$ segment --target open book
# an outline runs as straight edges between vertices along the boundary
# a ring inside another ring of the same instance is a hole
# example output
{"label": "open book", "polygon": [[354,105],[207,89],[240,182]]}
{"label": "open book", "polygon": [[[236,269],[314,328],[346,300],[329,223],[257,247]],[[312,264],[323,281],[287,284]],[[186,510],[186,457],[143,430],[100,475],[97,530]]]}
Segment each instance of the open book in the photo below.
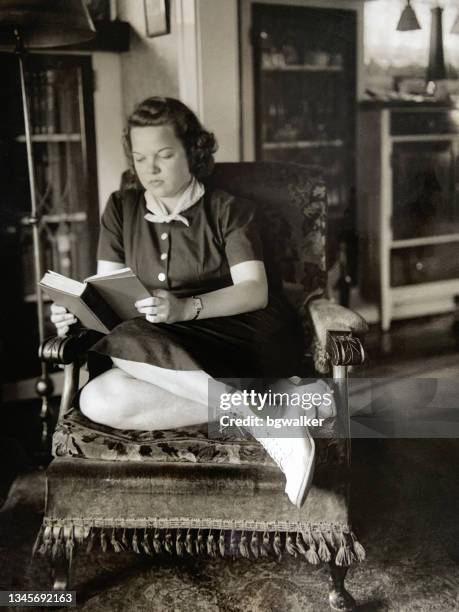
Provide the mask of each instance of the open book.
{"label": "open book", "polygon": [[137,300],[148,297],[152,294],[145,288],[129,267],[107,273],[94,275],[80,282],[49,270],[42,278],[39,285],[54,302],[64,307],[77,317],[84,326],[103,333],[107,333],[120,322],[140,315],[134,305]]}

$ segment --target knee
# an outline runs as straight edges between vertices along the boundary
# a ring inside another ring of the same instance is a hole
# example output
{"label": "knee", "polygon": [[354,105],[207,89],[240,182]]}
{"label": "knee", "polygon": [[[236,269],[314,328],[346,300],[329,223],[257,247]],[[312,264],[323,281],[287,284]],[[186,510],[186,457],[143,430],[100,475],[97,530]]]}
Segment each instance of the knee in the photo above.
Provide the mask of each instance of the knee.
{"label": "knee", "polygon": [[82,390],[80,397],[80,411],[90,420],[104,425],[116,428],[124,428],[125,421],[130,414],[126,389],[126,382],[125,377],[111,370],[91,380]]}

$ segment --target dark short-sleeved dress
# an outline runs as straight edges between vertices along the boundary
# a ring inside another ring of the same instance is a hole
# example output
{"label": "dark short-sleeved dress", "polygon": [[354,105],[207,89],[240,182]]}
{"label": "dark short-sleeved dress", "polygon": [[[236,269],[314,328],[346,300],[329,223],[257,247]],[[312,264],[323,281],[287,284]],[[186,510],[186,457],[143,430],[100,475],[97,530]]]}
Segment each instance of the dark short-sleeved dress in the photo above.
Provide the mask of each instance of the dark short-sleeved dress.
{"label": "dark short-sleeved dress", "polygon": [[[254,204],[248,200],[237,198],[222,190],[207,190],[200,200],[181,214],[189,221],[189,227],[177,220],[167,223],[153,223],[145,220],[146,206],[143,191],[129,190],[112,194],[102,216],[97,259],[123,263],[131,268],[148,289],[165,289],[180,297],[203,294],[232,284],[229,267],[250,260],[263,260],[262,244],[257,229]],[[174,370],[203,370],[215,378],[280,378],[300,373],[302,355],[302,329],[294,309],[278,291],[270,291],[268,307],[239,315],[172,323],[150,323],[142,316],[121,323],[92,347],[92,351],[101,355],[142,362]]]}

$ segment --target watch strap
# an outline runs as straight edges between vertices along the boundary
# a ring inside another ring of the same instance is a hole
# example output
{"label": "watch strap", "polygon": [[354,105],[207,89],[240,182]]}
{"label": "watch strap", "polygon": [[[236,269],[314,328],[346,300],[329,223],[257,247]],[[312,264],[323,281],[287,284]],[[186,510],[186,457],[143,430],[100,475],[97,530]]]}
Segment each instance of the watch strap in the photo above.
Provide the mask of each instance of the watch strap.
{"label": "watch strap", "polygon": [[194,296],[192,296],[194,306],[196,313],[192,320],[194,320],[198,318],[200,314],[203,309],[202,301],[200,297]]}

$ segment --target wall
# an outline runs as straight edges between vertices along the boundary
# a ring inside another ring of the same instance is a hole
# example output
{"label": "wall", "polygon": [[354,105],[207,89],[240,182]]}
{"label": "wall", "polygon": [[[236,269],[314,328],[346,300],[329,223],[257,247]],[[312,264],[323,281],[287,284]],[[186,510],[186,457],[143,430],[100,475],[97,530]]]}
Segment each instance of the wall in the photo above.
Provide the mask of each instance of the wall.
{"label": "wall", "polygon": [[203,91],[200,111],[201,118],[206,126],[215,133],[220,146],[216,156],[217,161],[236,161],[240,159],[239,72],[238,21],[237,4],[236,0],[199,0],[198,7],[200,68],[201,87]]}
{"label": "wall", "polygon": [[121,79],[121,59],[119,54],[95,52],[92,57],[95,80],[94,105],[96,134],[96,150],[98,173],[99,210],[102,211],[111,192],[118,189],[121,175],[126,166],[125,158],[121,142],[121,137],[123,126],[123,117]]}
{"label": "wall", "polygon": [[179,33],[175,17],[174,1],[172,1],[171,20],[171,34],[150,38],[146,37],[146,31],[143,0],[118,0],[118,15],[120,19],[129,22],[131,26],[131,43],[129,52],[121,54],[121,71],[123,106],[124,115],[128,115],[132,111],[135,104],[152,95],[179,96],[178,70],[178,57],[177,53]]}
{"label": "wall", "polygon": [[160,95],[179,96],[178,71],[178,57],[177,53],[179,32],[176,23],[174,10],[171,11],[171,34],[149,39],[146,34],[143,0],[118,0],[118,17],[131,25],[130,51],[125,53],[93,53],[96,88],[94,97],[95,107],[97,157],[100,211],[102,211],[110,193],[119,187],[121,173],[127,166],[121,142],[122,131],[128,114],[132,111],[136,103],[151,95]]}
{"label": "wall", "polygon": [[216,155],[217,161],[234,161],[240,159],[239,84],[238,9],[238,0],[174,0],[175,16],[177,28],[178,60],[178,73],[180,97],[189,107],[193,109],[206,127],[215,133],[220,147]]}

